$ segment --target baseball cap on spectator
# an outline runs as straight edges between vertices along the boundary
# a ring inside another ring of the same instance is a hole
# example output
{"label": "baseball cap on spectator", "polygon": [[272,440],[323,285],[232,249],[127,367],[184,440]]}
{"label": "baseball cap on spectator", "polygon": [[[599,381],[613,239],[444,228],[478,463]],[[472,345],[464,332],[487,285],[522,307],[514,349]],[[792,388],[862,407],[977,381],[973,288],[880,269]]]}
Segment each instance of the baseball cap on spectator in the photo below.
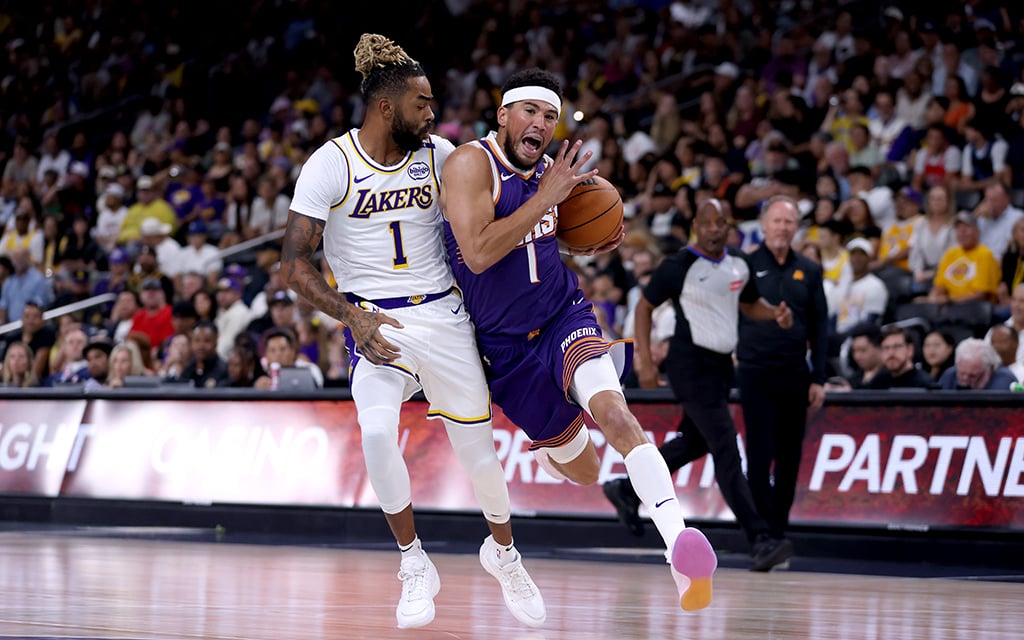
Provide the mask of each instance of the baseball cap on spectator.
{"label": "baseball cap on spectator", "polygon": [[187,231],[188,234],[207,234],[207,227],[205,223],[201,220],[196,219],[192,221],[188,226]]}
{"label": "baseball cap on spectator", "polygon": [[290,100],[283,96],[278,96],[273,102],[270,109],[270,113],[275,113],[279,111],[285,110],[289,110],[292,108],[292,104]]}
{"label": "baseball cap on spectator", "polygon": [[152,176],[143,175],[138,178],[136,185],[137,189],[141,190],[145,190],[152,189],[154,185]]}
{"label": "baseball cap on spectator", "polygon": [[226,276],[239,281],[244,280],[248,274],[244,267],[237,263],[231,263],[224,268],[223,273]]}
{"label": "baseball cap on spectator", "polygon": [[159,278],[151,277],[145,279],[142,283],[141,287],[143,291],[144,290],[158,289],[162,290],[163,286],[161,281]]}
{"label": "baseball cap on spectator", "polygon": [[146,217],[140,224],[139,230],[141,235],[165,235],[170,233],[171,229],[171,225],[166,223],[161,222],[158,218],[152,217]]}
{"label": "baseball cap on spectator", "polygon": [[294,305],[294,300],[288,295],[287,291],[279,290],[272,295],[268,301],[268,307],[277,304]]}
{"label": "baseball cap on spectator", "polygon": [[739,69],[737,65],[731,62],[726,61],[721,63],[715,67],[714,71],[716,75],[719,75],[734,80],[739,77]]}
{"label": "baseball cap on spectator", "polygon": [[98,173],[99,177],[108,179],[112,179],[117,176],[117,172],[116,168],[110,165],[106,165],[99,169]]}
{"label": "baseball cap on spectator", "polygon": [[126,250],[120,247],[115,247],[108,257],[108,264],[125,264],[130,262],[131,260],[130,256]]}
{"label": "baseball cap on spectator", "polygon": [[954,227],[958,224],[965,224],[973,227],[978,228],[978,222],[976,217],[971,213],[967,211],[959,211],[954,218]]}
{"label": "baseball cap on spectator", "polygon": [[993,23],[989,20],[984,18],[979,18],[974,21],[973,26],[975,32],[985,30],[995,32],[995,27]]}
{"label": "baseball cap on spectator", "polygon": [[904,16],[901,10],[898,7],[892,6],[883,11],[883,16],[894,20],[898,22],[902,22],[904,20]]}
{"label": "baseball cap on spectator", "polygon": [[214,152],[232,152],[232,148],[230,144],[222,141],[217,143],[214,147]]}
{"label": "baseball cap on spectator", "polygon": [[1016,82],[1011,86],[1010,91],[1010,95],[1015,96],[1024,96],[1024,82]]}
{"label": "baseball cap on spectator", "polygon": [[223,277],[217,280],[216,291],[231,290],[238,292],[242,291],[241,283],[232,278]]}
{"label": "baseball cap on spectator", "polygon": [[115,182],[108,185],[104,191],[105,196],[113,196],[122,199],[125,197],[125,191],[123,187],[119,184]]}
{"label": "baseball cap on spectator", "polygon": [[854,238],[847,243],[846,246],[847,251],[852,252],[856,250],[862,251],[869,257],[873,257],[874,254],[873,247],[870,241],[865,238]]}
{"label": "baseball cap on spectator", "polygon": [[656,144],[645,132],[636,132],[628,138],[622,149],[623,157],[628,164],[634,164],[640,160],[645,155],[649,153],[655,153],[659,150]]}
{"label": "baseball cap on spectator", "polygon": [[89,273],[84,269],[75,269],[71,274],[71,279],[74,283],[81,284],[88,283],[90,279]]}
{"label": "baseball cap on spectator", "polygon": [[72,162],[69,168],[69,173],[85,178],[89,176],[90,171],[88,166],[85,162],[77,161],[76,162]]}
{"label": "baseball cap on spectator", "polygon": [[916,204],[920,209],[923,205],[923,199],[921,193],[909,186],[904,186],[897,194],[908,199]]}

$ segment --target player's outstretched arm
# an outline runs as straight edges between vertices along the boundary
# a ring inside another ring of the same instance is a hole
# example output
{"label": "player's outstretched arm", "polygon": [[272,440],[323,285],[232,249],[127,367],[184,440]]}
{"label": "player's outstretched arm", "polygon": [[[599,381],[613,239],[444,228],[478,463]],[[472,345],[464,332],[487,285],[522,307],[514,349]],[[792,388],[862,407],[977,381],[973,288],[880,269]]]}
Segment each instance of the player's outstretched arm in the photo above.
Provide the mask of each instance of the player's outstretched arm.
{"label": "player's outstretched arm", "polygon": [[317,308],[346,325],[352,333],[354,340],[362,355],[375,365],[393,361],[399,354],[399,348],[383,338],[378,329],[381,324],[388,324],[399,328],[403,327],[398,321],[382,313],[369,313],[348,302],[340,292],[331,287],[322,274],[312,262],[312,257],[322,238],[325,222],[290,210],[282,248],[281,275],[286,284],[306,299]]}

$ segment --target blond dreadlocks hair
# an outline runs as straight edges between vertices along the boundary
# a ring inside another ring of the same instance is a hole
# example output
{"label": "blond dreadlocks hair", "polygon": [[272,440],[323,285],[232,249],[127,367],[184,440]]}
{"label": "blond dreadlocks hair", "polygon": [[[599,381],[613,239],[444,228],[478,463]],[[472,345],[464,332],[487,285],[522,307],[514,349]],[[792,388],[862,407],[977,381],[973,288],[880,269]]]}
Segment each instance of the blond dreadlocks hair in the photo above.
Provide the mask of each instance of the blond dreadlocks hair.
{"label": "blond dreadlocks hair", "polygon": [[362,34],[354,50],[355,68],[362,76],[361,90],[369,101],[381,95],[394,97],[405,91],[407,78],[424,76],[425,72],[417,61],[413,59],[398,45],[390,39],[379,34]]}

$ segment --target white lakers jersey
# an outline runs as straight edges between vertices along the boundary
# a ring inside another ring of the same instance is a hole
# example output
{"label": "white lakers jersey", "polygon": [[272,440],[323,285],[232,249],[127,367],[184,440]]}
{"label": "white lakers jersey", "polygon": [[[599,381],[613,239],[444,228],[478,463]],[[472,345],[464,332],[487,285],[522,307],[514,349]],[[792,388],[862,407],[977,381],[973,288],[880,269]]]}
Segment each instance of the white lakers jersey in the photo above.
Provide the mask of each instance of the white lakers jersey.
{"label": "white lakers jersey", "polygon": [[443,292],[454,284],[447,260],[443,240],[442,216],[437,205],[443,163],[455,148],[448,140],[432,135],[417,152],[408,154],[399,164],[387,167],[375,163],[358,143],[358,128],[327,142],[311,155],[301,170],[290,209],[296,212],[325,221],[324,238],[325,255],[340,290],[371,300]]}

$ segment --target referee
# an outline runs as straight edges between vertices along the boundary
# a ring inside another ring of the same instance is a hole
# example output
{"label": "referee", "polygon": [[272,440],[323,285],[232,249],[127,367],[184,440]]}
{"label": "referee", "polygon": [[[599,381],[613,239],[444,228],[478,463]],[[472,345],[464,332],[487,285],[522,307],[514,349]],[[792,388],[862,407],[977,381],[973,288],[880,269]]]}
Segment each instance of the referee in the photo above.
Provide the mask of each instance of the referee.
{"label": "referee", "polygon": [[781,328],[775,323],[740,319],[738,355],[739,363],[739,385],[746,430],[747,473],[749,485],[759,512],[768,520],[774,536],[781,536],[788,527],[789,514],[795,495],[808,409],[817,410],[823,405],[827,343],[827,310],[820,266],[791,248],[798,227],[799,213],[795,202],[788,197],[776,196],[768,201],[761,214],[764,242],[748,258],[759,294],[770,303],[785,304],[792,310],[793,322],[790,328]]}
{"label": "referee", "polygon": [[[759,297],[744,256],[724,247],[729,227],[723,204],[714,198],[700,205],[693,222],[697,246],[687,246],[663,262],[652,275],[636,308],[635,355],[634,363],[641,387],[656,388],[659,374],[650,357],[650,334],[653,309],[670,299],[676,311],[676,327],[665,363],[670,383],[685,412],[678,437],[665,443],[660,450],[672,472],[710,452],[714,460],[716,479],[725,500],[752,544],[752,570],[765,571],[791,557],[792,547],[788,540],[771,537],[768,523],[758,514],[741,466],[735,429],[727,403],[733,377],[732,352],[737,344],[738,310],[759,320],[773,320],[783,327],[792,325],[792,315],[784,303],[773,307]],[[626,478],[604,484],[604,492],[632,533],[643,533],[637,510],[639,501]]]}

